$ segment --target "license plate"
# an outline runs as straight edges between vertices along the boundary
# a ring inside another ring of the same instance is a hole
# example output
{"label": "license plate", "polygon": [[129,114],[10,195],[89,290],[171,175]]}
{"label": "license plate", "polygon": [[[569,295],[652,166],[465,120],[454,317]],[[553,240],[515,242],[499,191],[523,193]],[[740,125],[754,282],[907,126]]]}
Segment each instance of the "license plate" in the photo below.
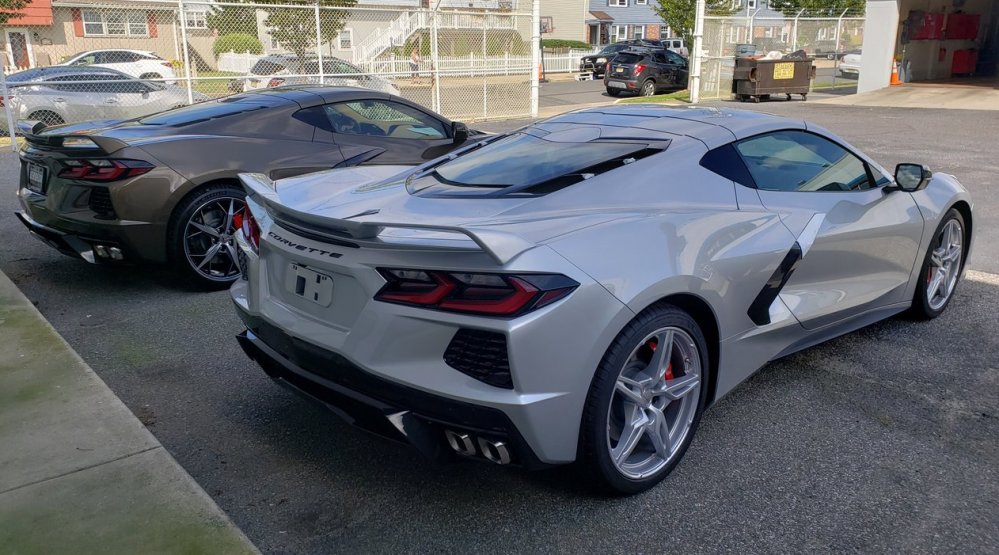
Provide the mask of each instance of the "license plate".
{"label": "license plate", "polygon": [[626,88],[626,84],[621,82],[612,81],[608,81],[608,86],[612,88],[619,88],[623,89]]}
{"label": "license plate", "polygon": [[46,171],[46,167],[33,163],[27,163],[27,188],[32,191],[41,194],[45,192]]}
{"label": "license plate", "polygon": [[622,67],[618,67],[614,69],[616,73],[624,73],[625,69]]}
{"label": "license plate", "polygon": [[286,275],[286,285],[289,291],[293,294],[325,307],[331,305],[333,290],[333,278],[326,274],[320,273],[298,264],[292,262]]}

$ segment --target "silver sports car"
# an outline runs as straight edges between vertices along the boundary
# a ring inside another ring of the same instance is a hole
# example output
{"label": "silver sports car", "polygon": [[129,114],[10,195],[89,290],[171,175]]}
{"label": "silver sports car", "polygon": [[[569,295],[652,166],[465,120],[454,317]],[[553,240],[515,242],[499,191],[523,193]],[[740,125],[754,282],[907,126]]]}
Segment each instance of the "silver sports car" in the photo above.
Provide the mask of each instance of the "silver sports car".
{"label": "silver sports car", "polygon": [[578,461],[613,492],[634,493],[653,486],[678,463],[691,441],[704,409],[770,361],[907,310],[921,319],[939,316],[952,298],[971,245],[973,218],[970,196],[953,176],[931,172],[919,164],[899,164],[894,175],[832,133],[806,122],[741,111],[637,106],[589,109],[558,116],[506,135],[489,137],[419,167],[385,166],[341,169],[273,182],[258,173],[240,176],[249,194],[238,237],[242,275],[230,292],[247,330],[238,338],[244,349],[276,381],[324,402],[358,426],[407,441],[429,456],[458,455],[529,468]]}

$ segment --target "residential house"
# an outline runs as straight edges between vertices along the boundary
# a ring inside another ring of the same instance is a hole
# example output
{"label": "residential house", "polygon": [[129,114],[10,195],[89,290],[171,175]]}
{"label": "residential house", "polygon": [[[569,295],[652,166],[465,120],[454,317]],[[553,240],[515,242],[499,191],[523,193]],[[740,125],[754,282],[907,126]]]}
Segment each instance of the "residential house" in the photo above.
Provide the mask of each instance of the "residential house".
{"label": "residential house", "polygon": [[655,0],[589,0],[588,13],[584,16],[587,27],[587,36],[586,41],[595,46],[631,39],[659,39],[671,36],[671,31],[653,9]]}
{"label": "residential house", "polygon": [[[4,67],[24,69],[55,64],[67,57],[82,51],[117,48],[151,51],[167,60],[182,60],[181,31],[177,8],[168,4],[135,0],[34,0],[29,6],[18,12],[19,16],[9,20],[4,30]],[[187,34],[192,63],[203,69],[211,69],[215,66],[212,48],[215,38],[205,19],[205,7],[187,10]]]}
{"label": "residential house", "polygon": [[550,18],[551,32],[544,34],[541,38],[548,39],[556,39],[573,40],[587,42],[588,30],[586,20],[590,18],[589,11],[590,0],[541,0],[541,18]]}

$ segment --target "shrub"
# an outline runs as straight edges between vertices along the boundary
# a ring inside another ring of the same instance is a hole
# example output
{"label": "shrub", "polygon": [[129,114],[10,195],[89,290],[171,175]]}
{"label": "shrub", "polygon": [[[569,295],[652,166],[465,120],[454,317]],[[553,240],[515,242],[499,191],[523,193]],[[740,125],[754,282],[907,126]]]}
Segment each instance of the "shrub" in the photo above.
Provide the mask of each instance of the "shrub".
{"label": "shrub", "polygon": [[222,53],[229,52],[240,53],[259,54],[263,54],[263,47],[260,41],[252,35],[240,33],[224,35],[216,40],[213,46],[213,51],[216,58]]}
{"label": "shrub", "polygon": [[543,39],[542,44],[543,48],[556,49],[562,49],[566,48],[571,49],[592,49],[591,45],[583,41],[559,39]]}

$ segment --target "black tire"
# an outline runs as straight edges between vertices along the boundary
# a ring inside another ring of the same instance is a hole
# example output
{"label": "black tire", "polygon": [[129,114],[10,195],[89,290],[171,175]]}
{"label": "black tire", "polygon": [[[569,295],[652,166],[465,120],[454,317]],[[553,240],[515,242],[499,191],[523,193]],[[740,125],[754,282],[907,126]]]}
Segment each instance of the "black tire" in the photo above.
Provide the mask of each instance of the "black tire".
{"label": "black tire", "polygon": [[639,96],[653,96],[657,93],[655,80],[648,79],[644,81],[638,93]]}
{"label": "black tire", "polygon": [[140,75],[139,79],[162,79],[163,77],[161,74],[157,73],[147,73]]}
{"label": "black tire", "polygon": [[608,87],[607,86],[606,91],[608,95],[614,97],[618,97],[620,93],[620,90]]}
{"label": "black tire", "polygon": [[[912,304],[908,314],[915,319],[928,320],[938,317],[947,307],[953,298],[959,284],[965,261],[966,251],[963,247],[967,244],[965,240],[966,232],[965,222],[962,215],[957,209],[951,208],[944,216],[936,229],[928,246],[921,267]],[[939,246],[942,232],[949,222],[956,220],[962,232],[961,241],[962,247],[960,264],[957,270],[957,277],[953,287],[943,304],[934,308],[929,297],[928,286],[933,251]]]}
{"label": "black tire", "polygon": [[47,110],[39,110],[28,115],[27,120],[36,120],[45,123],[47,126],[58,125],[65,123],[62,117],[55,113]]}
{"label": "black tire", "polygon": [[[597,369],[590,387],[581,422],[579,463],[600,490],[607,493],[628,495],[638,493],[653,487],[665,478],[683,457],[695,434],[707,400],[710,362],[704,335],[692,317],[684,311],[670,304],[661,303],[644,310],[622,330],[609,347]],[[644,478],[638,479],[627,476],[618,470],[611,458],[608,425],[608,420],[611,416],[611,402],[619,376],[637,348],[649,334],[666,327],[680,328],[693,338],[701,362],[699,392],[691,392],[697,399],[696,411],[684,438],[665,466]]]}
{"label": "black tire", "polygon": [[[170,263],[188,282],[197,287],[210,290],[227,288],[239,277],[238,265],[235,260],[231,260],[232,265],[224,264],[225,260],[215,257],[208,263],[208,272],[199,269],[194,261],[197,255],[193,251],[189,252],[192,241],[212,241],[214,237],[198,238],[192,239],[185,231],[196,212],[208,210],[218,215],[218,211],[212,210],[209,206],[224,206],[231,205],[238,209],[244,204],[245,191],[235,184],[220,184],[197,189],[189,194],[175,207],[168,227],[167,252]],[[227,252],[220,249],[221,256],[228,256]],[[213,244],[205,244],[205,249],[211,248]],[[233,233],[226,233],[230,238]],[[213,263],[217,258],[218,264]],[[227,204],[227,200],[234,201]],[[225,216],[224,209],[221,216]]]}

